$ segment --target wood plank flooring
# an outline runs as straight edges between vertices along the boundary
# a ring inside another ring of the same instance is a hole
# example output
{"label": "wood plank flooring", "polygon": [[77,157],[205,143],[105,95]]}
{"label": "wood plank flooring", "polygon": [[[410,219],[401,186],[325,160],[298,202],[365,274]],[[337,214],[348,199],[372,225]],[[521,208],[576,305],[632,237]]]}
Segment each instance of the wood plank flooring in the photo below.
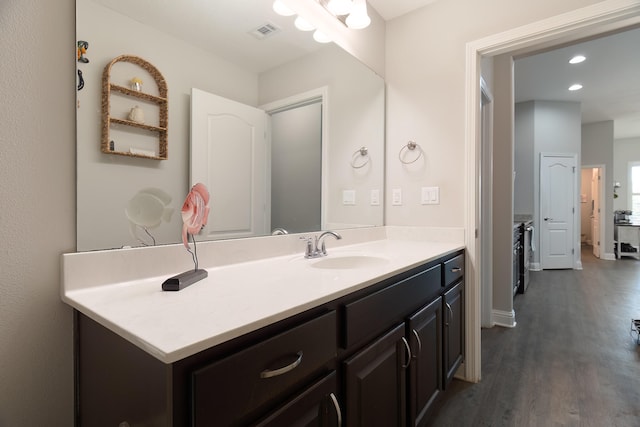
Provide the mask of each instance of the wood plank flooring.
{"label": "wood plank flooring", "polygon": [[589,247],[582,247],[583,270],[549,270],[532,273],[528,293],[516,296],[514,303],[517,326],[513,328],[496,327],[482,330],[482,381],[476,385],[455,380],[434,410],[429,426],[582,426],[589,427],[616,426],[625,427],[640,426],[640,349],[630,332],[631,318],[640,318],[640,261],[630,258],[613,261],[602,261],[592,256]]}

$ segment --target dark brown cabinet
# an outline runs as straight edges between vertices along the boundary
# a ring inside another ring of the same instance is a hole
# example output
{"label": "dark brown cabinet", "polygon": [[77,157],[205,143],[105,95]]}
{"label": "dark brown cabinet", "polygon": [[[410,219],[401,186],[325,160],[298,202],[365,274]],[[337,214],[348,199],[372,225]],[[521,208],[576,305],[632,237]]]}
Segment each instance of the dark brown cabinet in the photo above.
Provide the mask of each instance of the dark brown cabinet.
{"label": "dark brown cabinet", "polygon": [[269,416],[255,424],[255,427],[280,427],[284,426],[299,427],[342,427],[342,412],[337,399],[337,384],[336,373],[334,371],[296,396],[284,405],[271,413]]}
{"label": "dark brown cabinet", "polygon": [[406,392],[405,371],[407,360],[409,356],[404,346],[404,324],[400,324],[349,359],[344,362],[346,426],[359,427],[389,427],[405,425],[405,396]]}
{"label": "dark brown cabinet", "polygon": [[361,290],[170,364],[164,363],[79,312],[76,316],[77,340],[77,426],[107,426],[120,424],[181,427],[192,426],[316,426],[321,427],[422,426],[427,423],[430,409],[464,360],[464,253],[460,251],[416,267]]}
{"label": "dark brown cabinet", "polygon": [[428,410],[443,390],[442,361],[442,332],[442,307],[441,298],[438,298],[410,317],[407,323],[407,335],[411,339],[412,359],[409,368],[409,426],[415,426],[423,425],[427,418]]}
{"label": "dark brown cabinet", "polygon": [[452,380],[456,371],[464,359],[464,342],[465,338],[464,329],[464,287],[463,282],[458,282],[455,286],[446,292],[443,297],[444,311],[444,356],[445,380],[444,388]]}

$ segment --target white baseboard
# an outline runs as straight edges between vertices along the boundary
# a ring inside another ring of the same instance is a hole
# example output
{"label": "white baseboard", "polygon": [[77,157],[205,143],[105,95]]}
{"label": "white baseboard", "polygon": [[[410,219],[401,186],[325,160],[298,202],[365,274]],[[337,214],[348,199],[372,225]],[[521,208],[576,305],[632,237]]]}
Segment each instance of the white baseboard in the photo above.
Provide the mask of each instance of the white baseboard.
{"label": "white baseboard", "polygon": [[509,311],[496,310],[492,310],[493,323],[497,326],[508,327],[512,328],[516,326],[515,314],[514,310]]}
{"label": "white baseboard", "polygon": [[541,271],[541,268],[540,263],[536,262],[537,263],[530,263],[530,271]]}
{"label": "white baseboard", "polygon": [[600,259],[605,260],[615,261],[616,260],[615,255],[614,253],[601,253],[601,255]]}

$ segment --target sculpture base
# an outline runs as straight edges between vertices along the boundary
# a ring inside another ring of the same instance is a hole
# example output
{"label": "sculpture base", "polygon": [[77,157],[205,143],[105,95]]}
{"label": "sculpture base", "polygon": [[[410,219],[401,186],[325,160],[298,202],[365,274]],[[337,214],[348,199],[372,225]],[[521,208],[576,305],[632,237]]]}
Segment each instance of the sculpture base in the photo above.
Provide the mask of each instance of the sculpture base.
{"label": "sculpture base", "polygon": [[190,285],[207,277],[209,273],[205,270],[199,269],[197,270],[192,270],[184,272],[176,276],[172,277],[168,279],[162,283],[162,291],[178,291],[183,289]]}

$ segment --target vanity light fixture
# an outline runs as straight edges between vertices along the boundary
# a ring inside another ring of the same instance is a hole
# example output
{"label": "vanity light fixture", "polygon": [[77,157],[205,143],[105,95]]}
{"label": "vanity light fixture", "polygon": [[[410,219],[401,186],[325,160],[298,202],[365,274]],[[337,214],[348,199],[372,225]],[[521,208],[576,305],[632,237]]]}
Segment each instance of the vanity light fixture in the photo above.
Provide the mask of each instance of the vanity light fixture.
{"label": "vanity light fixture", "polygon": [[584,87],[580,84],[573,84],[567,89],[570,91],[576,91],[581,89]]}
{"label": "vanity light fixture", "polygon": [[275,0],[272,7],[274,11],[278,14],[282,16],[291,16],[295,14],[296,13],[287,6],[280,0]]}
{"label": "vanity light fixture", "polygon": [[585,61],[586,59],[586,57],[582,55],[577,55],[573,57],[569,60],[570,65],[571,64],[578,64]]}

